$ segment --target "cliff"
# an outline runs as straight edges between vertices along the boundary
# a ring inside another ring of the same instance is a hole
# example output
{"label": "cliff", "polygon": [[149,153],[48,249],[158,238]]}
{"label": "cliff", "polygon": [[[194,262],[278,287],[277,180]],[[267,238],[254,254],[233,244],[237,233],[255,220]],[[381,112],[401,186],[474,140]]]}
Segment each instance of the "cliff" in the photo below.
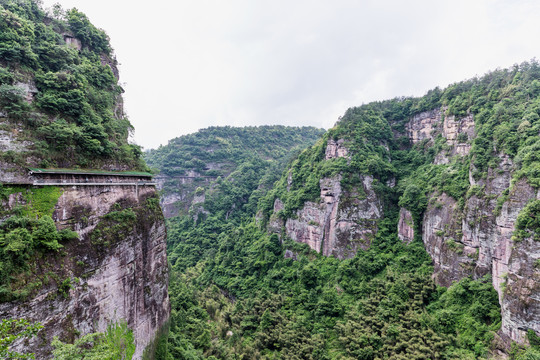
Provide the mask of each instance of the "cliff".
{"label": "cliff", "polygon": [[[341,176],[320,179],[320,202],[307,201],[301,209],[296,211],[294,218],[287,218],[285,223],[277,214],[284,209],[284,204],[278,197],[275,201],[273,210],[274,214],[270,220],[269,229],[274,232],[280,234],[283,227],[286,236],[297,242],[308,244],[312,249],[326,256],[334,256],[340,259],[350,258],[354,257],[359,249],[367,249],[370,245],[372,239],[377,231],[377,222],[383,215],[381,201],[373,189],[373,178],[369,175],[363,177],[360,185],[344,192],[341,185]],[[329,143],[326,150],[326,159],[337,157],[345,157],[346,151],[338,152],[334,151],[335,143]]]}
{"label": "cliff", "polygon": [[[78,234],[77,238],[61,242],[62,248],[61,253],[46,254],[29,262],[30,268],[16,284],[10,284],[13,291],[35,284],[21,299],[0,303],[0,318],[23,318],[41,323],[44,327],[39,337],[19,346],[19,350],[36,353],[37,358],[45,359],[50,357],[50,341],[55,335],[64,341],[73,341],[76,336],[106,330],[108,324],[118,320],[125,320],[134,333],[137,348],[134,358],[140,359],[144,350],[154,339],[169,318],[168,273],[165,246],[166,230],[155,189],[151,186],[139,187],[136,192],[135,186],[100,186],[83,185],[58,188],[60,195],[54,206],[52,216],[57,230],[72,229]],[[5,214],[21,206],[34,206],[25,201],[22,195],[38,191],[38,188],[13,188],[6,200],[2,202]]]}
{"label": "cliff", "polygon": [[[491,275],[493,286],[498,293],[502,311],[502,332],[511,339],[521,343],[526,342],[526,333],[529,328],[540,333],[540,300],[536,295],[540,285],[535,263],[540,248],[536,241],[529,238],[523,241],[517,241],[512,236],[516,228],[516,221],[519,214],[531,200],[540,199],[540,191],[529,184],[526,178],[511,181],[518,168],[507,154],[499,153],[494,156],[498,164],[498,169],[488,169],[486,178],[475,179],[473,175],[474,165],[469,170],[469,190],[462,205],[444,192],[429,194],[428,205],[423,216],[421,233],[427,251],[433,259],[434,267],[434,277],[437,283],[446,286],[467,276],[479,278],[487,274]],[[461,134],[466,134],[469,140],[475,137],[473,116],[469,115],[461,119],[448,117],[441,121],[441,110],[418,114],[409,121],[409,135],[414,143],[422,139],[433,142],[436,136],[440,134],[446,139],[447,149],[435,157],[434,163],[447,163],[457,156],[468,156],[471,144],[459,144],[454,140]],[[408,228],[401,227],[398,232],[401,238],[410,237]],[[405,221],[406,212],[401,212],[400,223]]]}
{"label": "cliff", "polygon": [[540,334],[540,310],[538,264],[540,254],[536,234],[537,207],[533,205],[540,198],[537,154],[540,128],[538,106],[538,64],[533,62],[487,74],[481,78],[454,84],[444,90],[436,89],[419,99],[403,98],[351,108],[317,145],[307,150],[298,157],[260,205],[269,232],[279,234],[282,238],[304,243],[324,255],[345,259],[369,248],[384,218],[396,219],[395,236],[407,245],[421,240],[433,263],[433,279],[437,285],[448,287],[467,277],[483,281],[487,275],[498,294],[502,317],[501,340],[495,347],[508,351],[511,341],[528,345],[527,331]]}
{"label": "cliff", "polygon": [[15,346],[15,350],[26,353],[35,352],[38,359],[51,358],[53,336],[70,343],[79,337],[94,332],[104,332],[110,324],[124,320],[133,333],[136,346],[135,359],[141,359],[145,350],[147,358],[153,358],[154,341],[165,332],[170,310],[168,294],[168,267],[165,249],[166,231],[157,193],[137,145],[129,144],[128,137],[133,128],[124,114],[117,64],[105,32],[91,24],[87,17],[75,9],[47,14],[36,1],[6,1],[0,3],[0,223],[0,318],[24,318],[45,326],[38,336]]}

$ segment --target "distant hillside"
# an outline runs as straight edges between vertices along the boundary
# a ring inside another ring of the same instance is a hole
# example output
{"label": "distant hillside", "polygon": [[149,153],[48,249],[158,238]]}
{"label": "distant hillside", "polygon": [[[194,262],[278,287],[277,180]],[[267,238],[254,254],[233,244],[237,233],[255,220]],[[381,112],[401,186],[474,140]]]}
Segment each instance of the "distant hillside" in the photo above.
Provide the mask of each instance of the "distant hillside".
{"label": "distant hillside", "polygon": [[205,211],[216,213],[224,209],[227,217],[243,206],[250,206],[253,214],[256,207],[258,197],[262,194],[264,189],[269,189],[283,170],[287,162],[296,153],[311,145],[323,134],[325,130],[309,127],[264,126],[236,128],[237,127],[213,127],[201,130],[196,133],[183,136],[170,140],[168,145],[145,152],[145,158],[148,165],[158,170],[159,174],[156,178],[163,193],[162,204],[166,217],[187,214],[194,200],[199,204],[208,197],[215,200],[219,196],[219,202],[214,201],[205,205]]}

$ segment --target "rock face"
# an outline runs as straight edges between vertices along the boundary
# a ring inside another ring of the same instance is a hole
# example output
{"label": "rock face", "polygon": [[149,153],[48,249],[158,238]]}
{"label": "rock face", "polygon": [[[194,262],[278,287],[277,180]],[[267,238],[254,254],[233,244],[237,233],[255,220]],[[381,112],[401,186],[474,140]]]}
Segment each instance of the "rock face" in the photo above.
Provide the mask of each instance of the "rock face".
{"label": "rock face", "polygon": [[[476,169],[471,164],[469,171],[469,191],[464,199],[455,199],[440,190],[427,194],[428,202],[422,218],[422,227],[416,229],[411,212],[404,208],[400,209],[397,233],[400,240],[407,244],[420,234],[426,249],[433,261],[435,283],[447,287],[467,276],[478,279],[488,275],[499,296],[502,312],[502,327],[500,335],[504,342],[511,340],[526,344],[526,333],[529,328],[540,334],[540,242],[529,239],[516,243],[512,237],[518,215],[530,200],[540,198],[539,191],[528,184],[525,178],[511,183],[517,167],[508,155],[496,154],[498,166],[477,179],[473,175]],[[307,202],[290,219],[282,220],[277,215],[285,206],[279,198],[275,200],[273,213],[268,224],[268,231],[283,234],[298,242],[306,243],[313,249],[327,256],[334,256],[341,259],[352,257],[358,250],[368,248],[377,230],[377,222],[382,216],[382,205],[372,186],[372,176],[361,175],[363,186],[345,192],[341,185],[341,175],[320,180],[320,200],[316,202]],[[405,132],[396,126],[395,138],[406,135],[412,144],[418,144],[425,149],[435,145],[438,152],[433,159],[434,165],[444,165],[460,160],[469,155],[472,140],[476,137],[474,118],[471,114],[461,117],[449,116],[446,108],[415,114],[405,125]],[[351,157],[345,141],[329,139],[322,161]],[[287,190],[292,189],[292,174],[288,173]],[[386,181],[389,187],[396,186],[395,179]]]}
{"label": "rock face", "polygon": [[529,200],[540,197],[539,193],[523,180],[515,184],[502,208],[498,211],[496,199],[505,189],[501,178],[507,178],[506,186],[510,186],[510,179],[503,173],[484,184],[485,193],[481,199],[476,194],[467,199],[463,211],[458,207],[456,201],[445,194],[436,197],[425,212],[422,232],[426,249],[433,259],[435,268],[434,277],[438,284],[447,286],[467,276],[478,278],[488,274],[492,277],[493,286],[497,290],[502,308],[502,332],[512,340],[521,343],[525,342],[526,329],[532,329],[540,333],[540,280],[538,271],[535,267],[535,261],[540,258],[540,244],[530,239],[517,244],[511,239],[517,216]]}
{"label": "rock face", "polygon": [[478,257],[479,246],[469,241],[465,243],[459,235],[461,231],[460,211],[457,202],[452,198],[443,193],[439,196],[433,196],[424,215],[422,227],[422,237],[427,251],[433,260],[434,264],[434,276],[435,280],[439,285],[446,286],[450,286],[455,279],[460,279],[470,274],[474,267],[475,262]]}
{"label": "rock face", "polygon": [[406,127],[407,132],[408,136],[414,144],[422,141],[428,139],[433,141],[433,135],[436,130],[441,126],[441,117],[442,113],[440,109],[430,111],[421,113],[414,116],[409,122]]}
{"label": "rock face", "polygon": [[[7,153],[16,154],[23,154],[28,153],[28,147],[33,143],[19,139],[19,135],[23,130],[22,125],[18,124],[9,123],[0,119],[0,128],[4,127],[10,130],[0,129],[0,154]],[[22,168],[21,166],[17,164],[11,159],[4,157],[0,157],[0,162],[1,176],[0,181],[8,183],[31,183],[28,179],[27,170]],[[28,159],[30,164],[32,159]]]}
{"label": "rock face", "polygon": [[400,240],[406,243],[412,242],[414,238],[414,225],[412,215],[409,211],[402,207],[400,210],[398,226],[398,236]]}
{"label": "rock face", "polygon": [[327,143],[327,147],[325,152],[325,156],[326,160],[328,160],[334,158],[347,157],[348,155],[348,150],[344,145],[344,140],[342,139],[337,140],[339,141],[332,140],[334,139],[329,139]]}
{"label": "rock face", "polygon": [[[269,221],[269,231],[280,233],[283,227],[286,235],[295,241],[308,244],[311,248],[327,256],[334,256],[339,259],[352,258],[359,249],[367,249],[370,245],[373,237],[377,231],[377,222],[382,216],[382,205],[372,186],[373,176],[362,176],[362,185],[346,193],[341,186],[341,176],[320,179],[320,202],[306,202],[303,208],[297,211],[294,219],[287,219],[284,225],[275,215],[284,208],[281,200],[276,199],[274,206],[274,214]],[[335,141],[329,140],[325,153],[327,160],[337,157],[348,157],[348,152],[341,140]]]}
{"label": "rock face", "polygon": [[[540,333],[540,284],[539,274],[534,264],[540,256],[540,245],[529,239],[520,243],[514,243],[512,236],[518,214],[530,200],[540,196],[537,190],[533,188],[523,179],[511,186],[512,175],[515,170],[514,165],[507,155],[499,154],[499,169],[490,169],[486,177],[478,180],[473,179],[471,167],[469,182],[473,189],[461,209],[456,200],[445,194],[432,194],[423,218],[422,236],[426,249],[432,258],[434,265],[434,279],[440,285],[447,286],[467,276],[479,278],[485,275],[491,275],[493,286],[497,290],[502,309],[502,334],[510,339],[521,343],[526,342],[526,329],[532,329]],[[463,141],[474,138],[474,123],[471,115],[457,120],[453,117],[447,117],[442,121],[441,110],[437,110],[420,114],[412,118],[407,128],[413,143],[427,139],[432,142],[438,134],[442,134],[450,148],[438,154],[435,158],[435,164],[448,163],[452,157],[466,155],[470,149],[469,143]],[[405,242],[407,229],[402,225],[401,214],[399,229],[400,238]],[[499,200],[505,191],[510,191],[504,202]]]}
{"label": "rock face", "polygon": [[409,122],[406,127],[408,136],[413,144],[423,141],[433,142],[438,135],[442,135],[447,145],[449,145],[449,149],[441,152],[437,156],[435,160],[435,164],[444,164],[449,162],[449,158],[458,155],[467,155],[470,150],[470,140],[474,138],[475,133],[474,120],[472,115],[468,115],[462,118],[457,118],[453,115],[449,116],[444,116],[445,108],[416,114]]}
{"label": "rock face", "polygon": [[500,214],[497,218],[497,232],[501,239],[502,246],[496,253],[502,266],[494,271],[498,270],[497,279],[502,282],[498,289],[502,300],[502,331],[518,342],[525,342],[525,329],[534,329],[538,335],[540,331],[540,274],[537,263],[540,258],[540,243],[530,238],[518,243],[512,241],[511,236],[518,213],[532,197],[540,200],[540,192],[534,189],[524,181],[520,181],[513,189],[508,200],[503,206]]}
{"label": "rock face", "polygon": [[[65,341],[73,340],[76,335],[106,330],[109,323],[123,319],[133,331],[136,344],[135,359],[141,359],[144,350],[154,339],[167,322],[170,311],[168,293],[168,272],[165,241],[166,231],[156,192],[153,187],[117,186],[66,186],[55,207],[53,218],[58,229],[69,228],[79,233],[79,238],[63,244],[66,256],[49,256],[38,264],[37,279],[45,278],[47,273],[55,273],[58,280],[50,280],[26,301],[0,304],[0,318],[20,317],[39,322],[44,326],[41,336],[31,339],[28,344],[21,344],[25,350],[35,352],[38,359],[51,358],[49,341],[56,335]],[[60,296],[58,281],[70,278],[71,288],[68,296]],[[15,196],[10,202],[2,205],[14,207],[18,204]]]}

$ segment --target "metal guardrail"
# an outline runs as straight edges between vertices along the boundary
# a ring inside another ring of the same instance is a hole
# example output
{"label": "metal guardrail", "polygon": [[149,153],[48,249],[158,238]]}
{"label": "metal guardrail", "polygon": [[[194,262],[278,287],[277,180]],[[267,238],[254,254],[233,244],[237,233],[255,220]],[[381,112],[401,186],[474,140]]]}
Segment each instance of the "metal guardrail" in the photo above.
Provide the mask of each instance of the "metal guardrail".
{"label": "metal guardrail", "polygon": [[33,184],[35,186],[156,186],[158,183],[150,182],[139,182],[135,183],[131,182],[126,182],[114,183],[108,182],[104,183],[90,182],[46,182],[34,181]]}

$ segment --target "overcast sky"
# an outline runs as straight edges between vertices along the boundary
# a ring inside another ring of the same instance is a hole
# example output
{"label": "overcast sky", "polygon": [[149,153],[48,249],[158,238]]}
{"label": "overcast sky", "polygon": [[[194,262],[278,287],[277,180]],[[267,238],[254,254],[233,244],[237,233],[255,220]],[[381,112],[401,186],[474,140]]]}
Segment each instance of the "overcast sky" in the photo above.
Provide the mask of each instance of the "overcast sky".
{"label": "overcast sky", "polygon": [[107,31],[120,64],[120,81],[124,83],[126,111],[135,128],[134,142],[149,150],[167,142],[172,138],[214,125],[230,125],[234,126],[276,124],[330,128],[348,107],[399,96],[422,96],[429,90],[540,56],[540,1],[532,0],[372,0],[151,0],[43,0],[46,7],[58,2],[66,9],[74,7],[87,14],[93,24]]}

